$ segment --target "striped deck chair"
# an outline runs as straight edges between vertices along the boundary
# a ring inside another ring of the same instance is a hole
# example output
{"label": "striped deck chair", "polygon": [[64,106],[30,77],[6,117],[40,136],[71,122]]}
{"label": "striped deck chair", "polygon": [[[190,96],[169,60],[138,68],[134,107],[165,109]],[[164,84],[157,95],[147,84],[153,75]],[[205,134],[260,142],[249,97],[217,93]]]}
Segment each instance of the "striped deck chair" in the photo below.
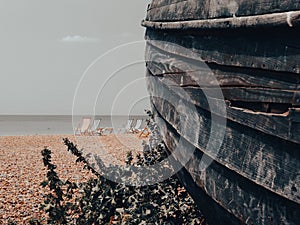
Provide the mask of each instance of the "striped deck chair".
{"label": "striped deck chair", "polygon": [[79,123],[75,131],[75,135],[84,135],[89,134],[89,132],[91,125],[91,121],[92,121],[91,117],[83,117]]}
{"label": "striped deck chair", "polygon": [[132,129],[133,119],[128,119],[127,124],[124,128],[121,128],[117,131],[120,133],[126,133],[130,131]]}
{"label": "striped deck chair", "polygon": [[142,128],[143,119],[137,119],[135,126],[132,130],[133,133],[137,133],[141,131],[142,131],[142,130],[141,126]]}

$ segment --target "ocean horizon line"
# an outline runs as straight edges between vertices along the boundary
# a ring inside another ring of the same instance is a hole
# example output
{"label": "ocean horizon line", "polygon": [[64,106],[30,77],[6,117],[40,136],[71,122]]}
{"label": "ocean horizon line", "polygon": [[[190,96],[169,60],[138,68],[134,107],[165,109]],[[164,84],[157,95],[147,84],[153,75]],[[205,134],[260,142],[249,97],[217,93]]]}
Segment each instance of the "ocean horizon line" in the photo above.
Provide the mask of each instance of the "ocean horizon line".
{"label": "ocean horizon line", "polygon": [[[79,115],[74,116],[70,115],[0,115],[0,136],[30,135],[41,134],[72,134],[75,127],[77,127],[79,123],[83,117],[87,117],[88,115]],[[115,127],[120,128],[126,126],[128,119],[146,119],[149,117],[146,115],[127,115],[123,116],[115,115],[94,115],[90,116],[92,120],[97,119],[101,119],[101,123],[103,127]]]}
{"label": "ocean horizon line", "polygon": [[149,116],[146,114],[139,114],[125,115],[119,114],[121,115],[107,115],[103,114],[91,115],[87,114],[77,115],[55,114],[57,115],[51,114],[33,114],[31,115],[27,114],[21,115],[23,114],[13,115],[10,114],[4,115],[5,114],[1,115],[0,113],[0,120],[10,119],[17,118],[25,118],[23,119],[30,118],[41,118],[39,119],[46,118],[59,118],[72,119],[72,118],[77,120],[84,117],[99,118],[145,118]]}

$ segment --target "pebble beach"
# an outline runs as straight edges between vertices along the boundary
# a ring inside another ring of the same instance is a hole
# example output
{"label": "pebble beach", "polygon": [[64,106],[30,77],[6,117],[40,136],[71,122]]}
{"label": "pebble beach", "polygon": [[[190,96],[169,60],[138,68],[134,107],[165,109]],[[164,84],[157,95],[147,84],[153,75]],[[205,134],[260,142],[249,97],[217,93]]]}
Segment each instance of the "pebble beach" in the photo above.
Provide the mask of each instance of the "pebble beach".
{"label": "pebble beach", "polygon": [[41,151],[46,147],[52,151],[52,161],[57,167],[56,171],[61,179],[76,182],[80,182],[88,180],[92,175],[82,168],[82,164],[75,163],[76,157],[67,151],[66,147],[61,139],[66,138],[78,145],[78,149],[83,149],[83,153],[89,153],[98,154],[106,164],[113,164],[124,165],[127,152],[131,151],[136,154],[142,151],[142,142],[146,138],[141,138],[136,134],[110,134],[112,135],[96,136],[53,135],[14,136],[0,136],[0,224],[7,224],[11,223],[20,224],[29,224],[30,219],[36,217],[40,218],[47,216],[39,208],[45,194],[45,190],[39,185],[46,179],[46,170],[43,165]]}

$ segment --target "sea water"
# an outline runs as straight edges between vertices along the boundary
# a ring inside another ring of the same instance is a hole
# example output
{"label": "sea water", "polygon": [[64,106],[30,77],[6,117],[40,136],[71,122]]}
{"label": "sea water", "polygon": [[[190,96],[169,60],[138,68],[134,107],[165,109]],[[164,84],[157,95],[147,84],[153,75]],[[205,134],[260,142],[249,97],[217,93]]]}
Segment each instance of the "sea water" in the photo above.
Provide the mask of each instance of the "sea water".
{"label": "sea water", "polygon": [[[28,115],[24,116],[14,115],[0,115],[0,136],[8,136],[31,135],[38,135],[73,134],[73,132],[77,127],[79,122],[83,116],[59,115],[52,116],[36,115]],[[112,127],[115,129],[125,127],[127,123],[128,117],[136,119],[139,118],[145,119],[148,118],[144,115],[139,116],[94,116],[90,118],[95,119],[101,119],[100,127]]]}

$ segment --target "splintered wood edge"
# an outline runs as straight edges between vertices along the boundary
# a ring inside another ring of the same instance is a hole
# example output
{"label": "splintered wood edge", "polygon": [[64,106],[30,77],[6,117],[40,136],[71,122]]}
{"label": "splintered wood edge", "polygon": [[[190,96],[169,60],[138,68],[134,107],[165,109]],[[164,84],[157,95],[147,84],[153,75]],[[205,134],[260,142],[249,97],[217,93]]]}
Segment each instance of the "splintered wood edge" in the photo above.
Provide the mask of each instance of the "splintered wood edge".
{"label": "splintered wood edge", "polygon": [[249,16],[236,17],[234,16],[230,18],[211,19],[201,20],[182,21],[168,22],[150,21],[142,20],[142,26],[149,28],[156,29],[167,30],[180,29],[184,30],[191,29],[225,29],[232,28],[230,29],[241,28],[251,28],[265,27],[280,26],[285,25],[289,27],[298,26],[300,23],[300,10],[296,11],[292,11],[279,13],[273,13],[261,15]]}

